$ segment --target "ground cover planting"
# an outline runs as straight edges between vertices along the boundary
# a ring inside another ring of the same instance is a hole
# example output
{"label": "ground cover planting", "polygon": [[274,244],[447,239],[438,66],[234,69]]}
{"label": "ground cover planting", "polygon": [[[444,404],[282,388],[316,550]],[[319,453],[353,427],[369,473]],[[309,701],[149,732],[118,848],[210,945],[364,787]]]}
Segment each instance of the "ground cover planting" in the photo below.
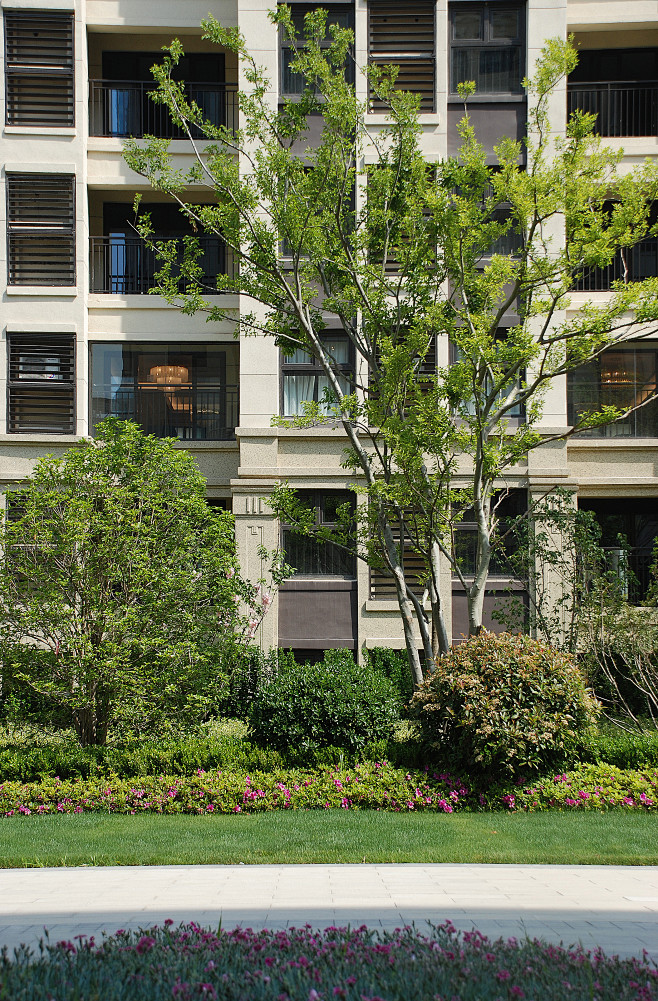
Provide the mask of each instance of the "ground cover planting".
{"label": "ground cover planting", "polygon": [[177,927],[166,921],[164,926],[117,933],[96,943],[93,939],[49,945],[36,957],[23,948],[11,962],[5,955],[0,966],[0,997],[19,1001],[68,1001],[74,998],[101,998],[105,1001],[157,1001],[174,998],[183,1001],[200,998],[228,1001],[417,1001],[561,1001],[567,996],[594,1001],[649,1001],[657,997],[658,971],[645,959],[619,959],[576,947],[563,948],[534,941],[500,940],[493,942],[478,932],[458,933],[449,922],[423,931],[410,927],[380,934],[364,927],[315,931],[309,928],[254,932],[248,929],[210,931],[193,924]]}
{"label": "ground cover planting", "polygon": [[396,768],[386,762],[360,763],[350,768],[327,767],[310,770],[298,769],[248,773],[234,770],[207,772],[200,769],[192,776],[143,776],[138,779],[111,777],[65,781],[57,777],[31,783],[4,782],[0,784],[0,816],[7,818],[19,815],[91,812],[133,814],[144,813],[252,813],[270,810],[329,809],[333,807],[349,810],[433,811],[451,814],[458,810],[538,810],[554,808],[572,811],[617,809],[647,811],[658,811],[658,769],[621,770],[609,765],[587,765],[528,784],[504,784],[483,789],[457,777],[429,769],[411,772]]}

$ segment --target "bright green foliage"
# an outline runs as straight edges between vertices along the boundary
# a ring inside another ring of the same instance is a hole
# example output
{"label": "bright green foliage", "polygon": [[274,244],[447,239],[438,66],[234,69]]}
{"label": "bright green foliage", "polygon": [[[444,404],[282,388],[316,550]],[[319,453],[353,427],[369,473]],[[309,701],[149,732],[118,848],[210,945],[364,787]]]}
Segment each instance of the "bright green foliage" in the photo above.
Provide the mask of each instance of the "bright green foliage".
{"label": "bright green foliage", "polygon": [[412,700],[411,715],[417,719],[422,735],[458,772],[500,779],[522,776],[571,763],[575,760],[579,740],[597,720],[597,705],[572,657],[527,637],[483,632],[454,648],[437,662],[437,671],[425,681]]}
{"label": "bright green foliage", "polygon": [[250,707],[249,722],[254,740],[269,747],[284,750],[289,747],[297,751],[332,746],[354,751],[368,743],[389,737],[399,714],[399,699],[392,684],[368,664],[358,666],[349,650],[327,650],[321,663],[296,665],[294,658],[280,656],[276,667],[268,678],[263,678]]}
{"label": "bright green foliage", "polygon": [[428,813],[451,814],[456,812],[569,810],[574,812],[617,810],[658,813],[658,769],[621,770],[610,765],[582,765],[570,771],[536,777],[530,785],[520,785],[508,778],[506,782],[473,784],[439,771],[398,769],[385,761],[359,763],[349,766],[266,770],[222,769],[210,772],[198,771],[193,775],[160,774],[123,778],[111,775],[86,779],[63,780],[51,777],[30,783],[7,781],[0,784],[0,818],[62,813],[161,814],[216,814],[261,813],[276,810],[385,810],[398,813]]}
{"label": "bright green foliage", "polygon": [[[651,232],[649,205],[658,195],[658,168],[650,161],[621,176],[619,152],[607,150],[593,133],[594,117],[576,113],[563,136],[552,133],[549,109],[556,89],[577,62],[573,46],[557,39],[546,44],[533,81],[527,81],[529,128],[525,140],[500,139],[492,166],[466,114],[460,128],[463,144],[458,158],[429,163],[422,153],[417,96],[394,89],[396,69],[368,67],[369,86],[388,110],[388,125],[371,133],[366,107],[347,80],[344,65],[354,38],[320,10],[306,14],[303,39],[297,39],[289,8],[282,4],[270,17],[298,48],[291,69],[307,81],[303,95],[273,108],[269,83],[236,28],[223,28],[212,16],[203,22],[204,37],[236,55],[246,84],[239,95],[241,127],[236,131],[209,123],[171,76],[182,49],[175,41],[156,75],[156,100],[167,107],[194,147],[193,167],[179,171],[163,138],[129,143],[125,156],[131,168],[176,201],[198,232],[223,237],[239,269],[217,277],[217,289],[250,297],[255,309],[237,318],[231,304],[205,294],[194,241],[190,239],[182,266],[173,243],[159,245],[163,264],[158,292],[187,312],[206,311],[210,319],[238,322],[242,334],[272,335],[285,355],[300,347],[317,360],[327,380],[329,410],[315,401],[300,416],[276,422],[302,428],[332,420],[345,430],[345,466],[357,475],[363,497],[354,547],[360,556],[394,580],[413,680],[423,680],[416,633],[420,631],[426,665],[450,645],[437,583],[446,561],[467,591],[470,633],[481,629],[484,594],[498,522],[493,496],[497,485],[546,440],[541,428],[544,396],[552,382],[616,344],[638,335],[633,317],[651,323],[658,315],[658,280],[619,282],[604,304],[588,304],[566,316],[570,293],[587,268],[609,265],[621,247],[631,247]],[[341,329],[353,347],[359,376],[348,392],[322,335],[328,325]],[[451,546],[451,528],[472,506],[478,535],[475,567],[466,567]],[[399,531],[406,547],[421,558],[431,612],[427,612],[402,563]],[[607,407],[583,417],[575,432],[616,419],[621,411]],[[273,509],[291,524],[291,495],[285,490],[274,496]],[[309,143],[308,115],[323,116],[320,141]],[[444,360],[433,373],[426,370],[438,335]],[[500,337],[501,320],[514,311],[520,321]],[[140,230],[152,246],[158,242],[147,217]],[[456,363],[446,367],[447,341],[452,342]],[[310,534],[318,530],[302,517],[298,530]],[[473,86],[464,80],[465,109]],[[186,185],[194,185],[194,202],[187,200]],[[551,440],[573,433],[558,431]]]}
{"label": "bright green foliage", "polygon": [[98,426],[98,438],[84,440],[59,458],[47,457],[37,464],[31,482],[11,494],[9,512],[0,529],[0,543],[6,555],[0,566],[0,636],[10,673],[67,709],[81,744],[103,744],[112,724],[138,733],[145,728],[165,728],[167,718],[201,720],[216,704],[226,688],[221,663],[241,640],[246,628],[237,600],[254,603],[253,589],[241,581],[236,563],[232,516],[211,510],[205,502],[205,482],[189,454],[170,440],[144,435],[136,424],[109,419]]}

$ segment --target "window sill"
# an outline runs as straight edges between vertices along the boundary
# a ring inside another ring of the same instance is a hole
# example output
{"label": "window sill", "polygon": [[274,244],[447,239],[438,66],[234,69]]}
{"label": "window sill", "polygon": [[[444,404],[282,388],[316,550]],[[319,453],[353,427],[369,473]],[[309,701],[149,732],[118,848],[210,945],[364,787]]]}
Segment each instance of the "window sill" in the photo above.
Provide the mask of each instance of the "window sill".
{"label": "window sill", "polygon": [[595,449],[613,449],[621,447],[626,448],[638,448],[650,450],[654,450],[658,449],[658,437],[642,437],[620,436],[615,438],[603,437],[593,437],[574,436],[566,441],[568,449],[576,448],[585,449],[597,448]]}
{"label": "window sill", "polygon": [[[389,116],[385,113],[370,111],[366,113],[365,122],[366,126],[372,125],[377,126],[385,126],[389,121]],[[441,124],[442,117],[440,113],[420,113],[418,116],[418,124],[421,126],[437,126]]]}
{"label": "window sill", "polygon": [[[526,98],[525,94],[480,94],[476,93],[468,98],[467,102],[467,106],[474,104],[490,104],[507,103],[522,104],[526,103]],[[464,100],[457,95],[449,95],[447,99],[448,105],[464,105]]]}
{"label": "window sill", "polygon": [[73,298],[78,295],[78,290],[77,286],[21,286],[13,285],[6,287],[6,294],[9,296],[62,297]]}
{"label": "window sill", "polygon": [[4,134],[9,135],[54,136],[60,136],[75,137],[77,134],[77,128],[68,126],[64,127],[46,126],[18,126],[6,125],[4,128]]}

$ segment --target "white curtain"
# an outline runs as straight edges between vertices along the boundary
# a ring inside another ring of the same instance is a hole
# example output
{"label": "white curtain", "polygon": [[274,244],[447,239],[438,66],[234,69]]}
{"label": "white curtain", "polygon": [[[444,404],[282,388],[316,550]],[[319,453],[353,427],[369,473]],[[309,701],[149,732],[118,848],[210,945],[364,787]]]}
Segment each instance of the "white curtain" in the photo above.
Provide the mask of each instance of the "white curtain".
{"label": "white curtain", "polygon": [[291,375],[285,374],[283,382],[283,400],[284,416],[295,416],[303,413],[302,402],[313,402],[314,397],[315,379],[313,375]]}

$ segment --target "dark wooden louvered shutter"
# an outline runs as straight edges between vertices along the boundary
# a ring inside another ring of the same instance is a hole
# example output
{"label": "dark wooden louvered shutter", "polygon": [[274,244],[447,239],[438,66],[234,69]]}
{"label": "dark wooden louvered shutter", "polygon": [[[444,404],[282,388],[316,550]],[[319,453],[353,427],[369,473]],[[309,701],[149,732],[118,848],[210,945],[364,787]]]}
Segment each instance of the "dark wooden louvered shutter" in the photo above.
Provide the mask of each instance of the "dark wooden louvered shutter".
{"label": "dark wooden louvered shutter", "polygon": [[[423,594],[426,587],[419,582],[419,578],[426,572],[425,562],[422,556],[413,551],[409,542],[406,541],[402,555],[402,564],[407,581],[414,593],[420,598]],[[381,600],[395,600],[397,595],[394,578],[384,570],[371,567],[370,574],[370,595],[372,599]],[[392,525],[395,541],[399,546],[400,534],[399,523]]]}
{"label": "dark wooden louvered shutter", "polygon": [[[388,2],[369,3],[369,61],[382,65],[393,64],[400,67],[395,87],[421,95],[420,112],[429,113],[434,112],[435,74],[435,26],[434,3],[418,0],[414,3],[404,4]],[[384,105],[371,94],[371,106],[373,111],[386,110]]]}
{"label": "dark wooden louvered shutter", "polygon": [[73,15],[66,13],[15,11],[5,11],[6,123],[14,126],[69,127],[74,126],[74,72]]}
{"label": "dark wooden louvered shutter", "polygon": [[13,433],[23,432],[42,433],[75,433],[75,342],[73,334],[40,334],[12,333],[8,335],[9,349],[9,381],[8,432]]}
{"label": "dark wooden louvered shutter", "polygon": [[74,176],[65,174],[8,174],[7,179],[8,266],[8,285],[70,286],[75,284],[75,203]]}

